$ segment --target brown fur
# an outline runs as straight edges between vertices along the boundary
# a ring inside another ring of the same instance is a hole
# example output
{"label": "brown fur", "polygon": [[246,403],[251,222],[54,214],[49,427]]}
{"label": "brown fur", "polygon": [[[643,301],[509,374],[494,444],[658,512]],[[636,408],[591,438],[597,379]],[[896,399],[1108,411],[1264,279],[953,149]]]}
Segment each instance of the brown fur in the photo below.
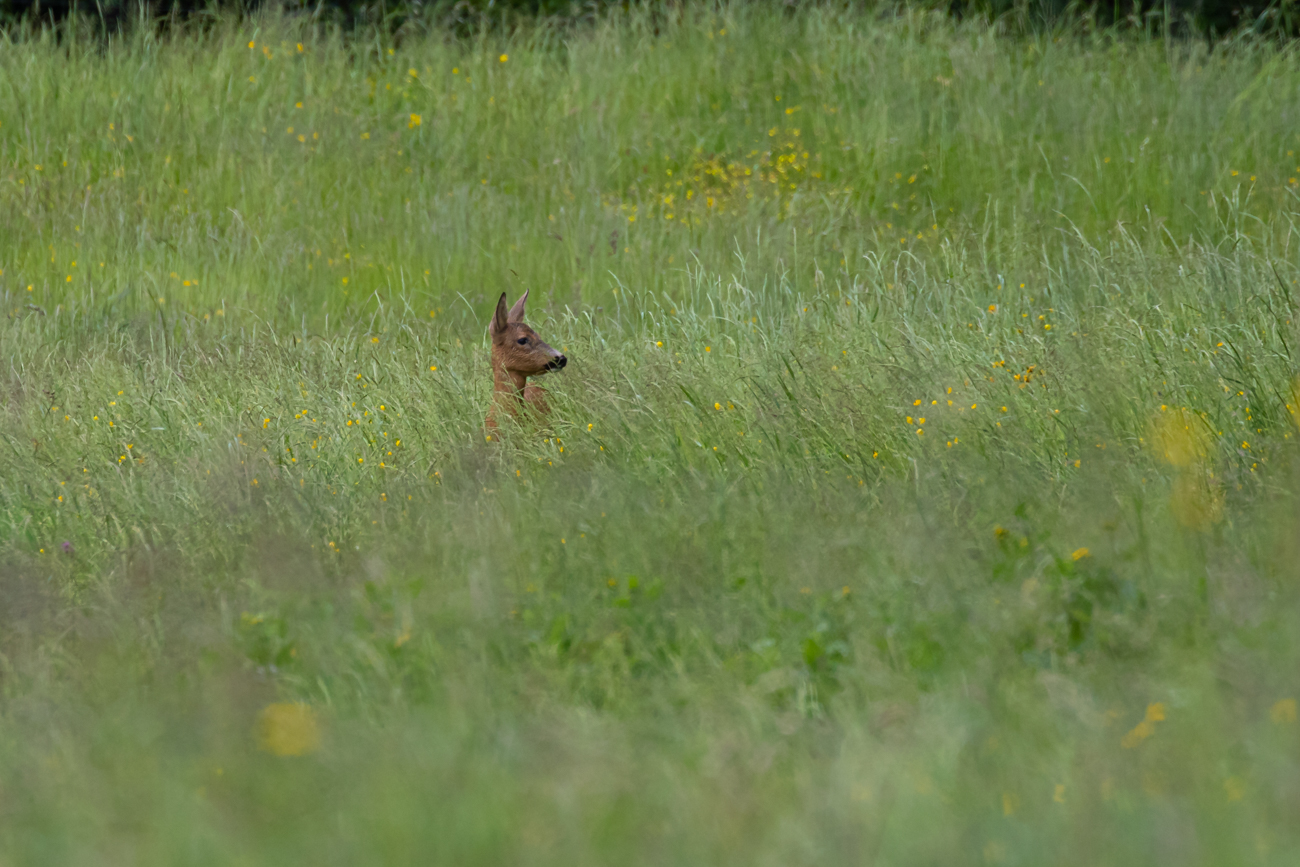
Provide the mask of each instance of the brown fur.
{"label": "brown fur", "polygon": [[549,411],[543,387],[527,382],[528,378],[540,376],[550,371],[561,369],[567,364],[567,358],[540,339],[530,326],[523,322],[524,306],[528,295],[527,291],[508,311],[505,292],[500,297],[488,329],[492,340],[491,355],[494,379],[493,402],[484,422],[488,440],[496,437],[498,411],[517,418],[523,413],[539,417],[545,416]]}

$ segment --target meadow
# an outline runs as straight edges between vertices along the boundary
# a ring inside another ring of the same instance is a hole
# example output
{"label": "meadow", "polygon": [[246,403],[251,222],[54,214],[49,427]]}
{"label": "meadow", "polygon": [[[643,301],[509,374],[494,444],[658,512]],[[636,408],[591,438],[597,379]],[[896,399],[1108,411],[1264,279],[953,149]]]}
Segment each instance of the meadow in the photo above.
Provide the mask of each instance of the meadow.
{"label": "meadow", "polygon": [[[1300,64],[1293,46],[1240,36],[1213,44],[1069,26],[1032,32],[904,8],[873,12],[735,4],[617,13],[576,26],[543,23],[454,38],[430,28],[344,33],[304,18],[268,16],[113,37],[13,28],[0,41],[0,814],[0,864],[1060,864],[1294,865],[1300,857],[1300,473],[1293,350],[1300,269]],[[546,380],[553,415],[484,441],[491,384],[486,326],[498,295],[528,289],[530,324],[571,362]]]}

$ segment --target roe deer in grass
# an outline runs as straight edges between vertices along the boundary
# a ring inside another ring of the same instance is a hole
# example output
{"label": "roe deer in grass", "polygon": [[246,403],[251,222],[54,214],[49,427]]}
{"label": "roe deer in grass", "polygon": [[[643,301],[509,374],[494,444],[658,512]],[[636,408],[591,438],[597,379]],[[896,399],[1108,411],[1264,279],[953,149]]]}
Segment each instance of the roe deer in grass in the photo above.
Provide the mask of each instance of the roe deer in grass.
{"label": "roe deer in grass", "polygon": [[493,402],[485,421],[487,439],[493,439],[496,433],[498,411],[517,417],[525,408],[542,417],[550,411],[544,399],[545,390],[537,385],[527,383],[526,379],[564,368],[568,359],[540,339],[533,329],[523,322],[524,308],[528,295],[527,290],[511,308],[507,309],[505,292],[500,297],[488,329],[492,340],[491,355],[494,379]]}

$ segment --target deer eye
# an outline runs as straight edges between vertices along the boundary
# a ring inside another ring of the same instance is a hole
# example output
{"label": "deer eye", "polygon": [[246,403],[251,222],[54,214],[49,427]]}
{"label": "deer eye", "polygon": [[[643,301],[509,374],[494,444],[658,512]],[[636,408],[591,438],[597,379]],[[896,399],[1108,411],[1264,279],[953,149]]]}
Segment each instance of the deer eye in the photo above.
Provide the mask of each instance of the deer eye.
{"label": "deer eye", "polygon": [[528,338],[522,337],[517,340],[518,345],[526,345],[528,342]]}

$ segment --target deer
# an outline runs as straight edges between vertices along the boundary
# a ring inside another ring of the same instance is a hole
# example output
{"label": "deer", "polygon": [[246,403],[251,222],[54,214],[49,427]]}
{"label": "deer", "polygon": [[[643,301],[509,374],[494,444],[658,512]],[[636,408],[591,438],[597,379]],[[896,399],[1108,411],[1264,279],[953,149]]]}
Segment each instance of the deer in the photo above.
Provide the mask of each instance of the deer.
{"label": "deer", "polygon": [[488,330],[492,341],[491,356],[493,371],[493,402],[485,420],[486,439],[497,439],[497,413],[504,412],[517,419],[522,413],[540,418],[550,413],[545,398],[545,388],[527,381],[529,377],[539,377],[549,372],[563,369],[567,364],[567,357],[542,341],[531,327],[523,322],[525,304],[529,294],[527,290],[513,306],[507,309],[505,292],[500,295]]}

